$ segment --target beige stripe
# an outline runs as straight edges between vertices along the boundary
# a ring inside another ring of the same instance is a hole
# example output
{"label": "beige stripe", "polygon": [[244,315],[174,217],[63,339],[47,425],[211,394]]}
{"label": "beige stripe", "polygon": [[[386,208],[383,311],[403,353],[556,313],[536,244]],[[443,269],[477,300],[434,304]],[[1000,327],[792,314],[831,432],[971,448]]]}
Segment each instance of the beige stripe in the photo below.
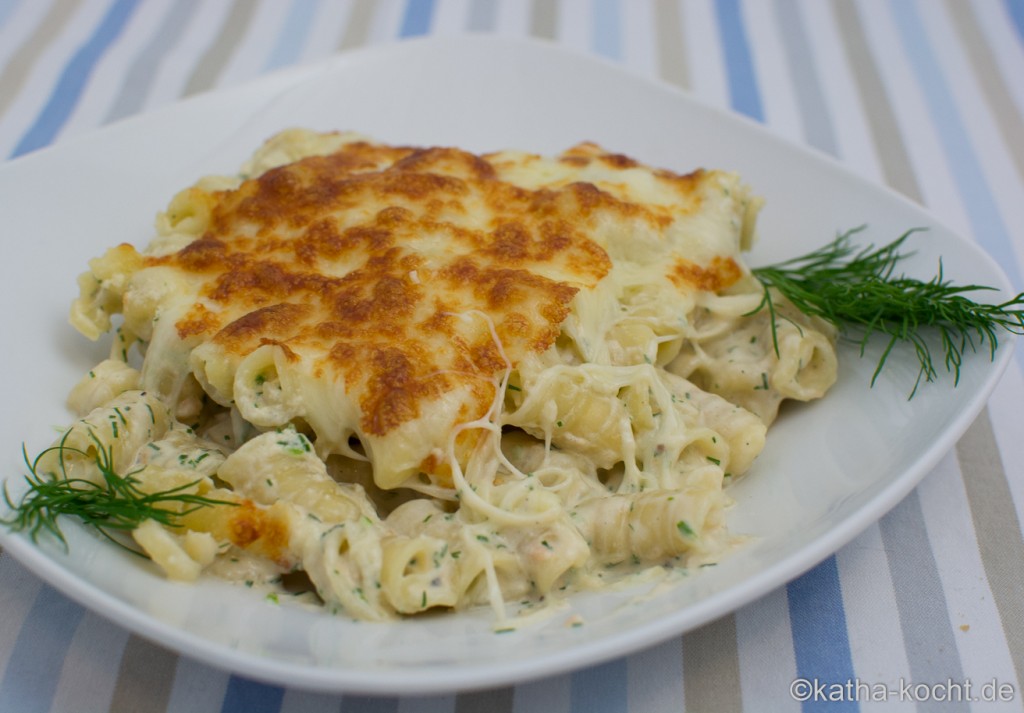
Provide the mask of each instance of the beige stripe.
{"label": "beige stripe", "polygon": [[257,8],[257,0],[235,0],[230,12],[221,27],[217,37],[204,54],[186,84],[184,95],[187,96],[211,89],[245,35]]}
{"label": "beige stripe", "polygon": [[889,186],[915,201],[922,203],[921,192],[903,143],[895,116],[881,78],[873,60],[856,7],[853,0],[835,0],[834,5],[847,58],[851,65],[868,122],[882,167],[885,181]]}
{"label": "beige stripe", "polygon": [[157,713],[167,710],[168,703],[177,665],[177,656],[169,651],[131,634],[125,645],[110,707],[109,713],[134,713],[138,711]]}
{"label": "beige stripe", "polygon": [[[1014,507],[1005,471],[992,429],[987,408],[980,415],[957,445],[956,450],[987,582],[998,610],[1018,679],[1024,681],[1024,576],[1019,564],[1024,561],[1024,538]],[[848,55],[861,91],[888,184],[921,203],[921,194],[895,124],[895,120],[870,55],[856,11],[847,0],[839,0],[836,5]],[[980,81],[985,75],[998,76],[979,30],[964,3],[962,15],[956,1],[949,1],[956,23],[961,29],[963,42],[967,46]],[[1005,92],[1006,88],[1001,84],[985,92]],[[1017,136],[1024,135],[1024,128],[1012,127]],[[1017,122],[1021,120],[1011,105],[1010,111]],[[973,26],[965,30],[964,23]]]}
{"label": "beige stripe", "polygon": [[[987,408],[979,416],[957,445],[956,452],[962,473],[983,566],[1001,621],[1018,680],[1024,681],[1024,581],[1024,571],[1020,566],[1024,559],[1024,536],[1014,505],[1006,474]],[[1024,121],[1015,106],[969,4],[947,0],[946,4],[983,92],[990,106],[1019,174],[1024,177]]]}
{"label": "beige stripe", "polygon": [[536,37],[553,40],[557,38],[558,30],[558,0],[533,0],[530,16],[530,34]]}
{"label": "beige stripe", "polygon": [[81,0],[56,0],[45,17],[35,30],[8,61],[0,77],[0,117],[4,114],[19,92],[34,64],[47,47],[63,29],[77,10]]}
{"label": "beige stripe", "polygon": [[683,41],[682,20],[679,3],[680,0],[657,0],[654,7],[655,17],[655,29],[659,75],[667,81],[687,89],[691,86],[690,73]]}
{"label": "beige stripe", "polygon": [[508,687],[457,694],[455,705],[455,713],[476,713],[484,711],[488,713],[511,713],[513,709],[514,688]]}
{"label": "beige stripe", "polygon": [[990,48],[972,10],[972,5],[961,0],[946,0],[946,6],[966,51],[978,82],[993,113],[1000,132],[1020,176],[1024,177],[1024,119],[1016,108],[1003,77],[997,66]]}
{"label": "beige stripe", "polygon": [[337,49],[342,50],[363,46],[368,40],[374,12],[375,4],[373,0],[356,0],[353,4],[345,25],[344,30],[337,44]]}
{"label": "beige stripe", "polygon": [[978,417],[957,445],[956,451],[966,489],[974,527],[987,580],[995,602],[1013,661],[1018,681],[1024,682],[1024,570],[1024,539],[989,416],[987,408]]}
{"label": "beige stripe", "polygon": [[731,613],[682,637],[685,711],[743,711],[735,619]]}

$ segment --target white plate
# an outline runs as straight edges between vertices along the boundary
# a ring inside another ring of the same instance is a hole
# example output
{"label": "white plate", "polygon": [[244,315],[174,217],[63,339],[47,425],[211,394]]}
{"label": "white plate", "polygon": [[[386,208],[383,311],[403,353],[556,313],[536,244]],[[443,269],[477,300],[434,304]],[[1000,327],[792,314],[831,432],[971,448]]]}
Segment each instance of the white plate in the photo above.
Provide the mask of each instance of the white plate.
{"label": "white plate", "polygon": [[[63,405],[66,392],[107,350],[82,339],[67,325],[66,313],[87,260],[118,242],[147,243],[154,215],[176,190],[208,172],[231,172],[267,135],[287,126],[354,129],[390,142],[456,145],[478,151],[518,148],[546,154],[588,138],[653,164],[684,171],[700,166],[738,170],[767,199],[754,264],[801,254],[830,240],[837,232],[868,222],[864,240],[886,242],[913,226],[930,228],[912,242],[918,252],[907,271],[930,278],[942,255],[948,278],[1006,288],[1009,283],[990,258],[902,198],[854,176],[827,159],[783,141],[751,122],[701,105],[679,91],[543,44],[482,38],[409,41],[337,57],[327,63],[274,75],[247,86],[194,99],[0,166],[0,195],[4,196],[5,258],[2,263],[7,322],[2,368],[8,376],[0,436],[1,470],[19,490],[22,440],[35,453],[53,438],[52,426],[71,420]],[[384,625],[357,623],[266,601],[255,592],[213,581],[187,586],[166,582],[142,562],[71,523],[64,524],[71,551],[4,534],[2,545],[37,574],[75,599],[144,636],[209,663],[271,682],[323,690],[413,694],[496,685],[565,671],[629,653],[709,621],[761,596],[818,563],[895,505],[934,465],[978,414],[1010,356],[1002,347],[993,364],[985,352],[967,359],[959,387],[929,385],[907,401],[918,368],[910,351],[896,352],[873,390],[868,385],[877,351],[860,360],[853,345],[844,345],[839,383],[824,401],[786,411],[770,433],[768,446],[747,477],[732,488],[731,528],[757,537],[734,556],[638,603],[634,591],[575,597],[568,611],[516,633],[492,634],[490,611],[422,618]],[[584,626],[567,626],[571,614],[583,616]]]}

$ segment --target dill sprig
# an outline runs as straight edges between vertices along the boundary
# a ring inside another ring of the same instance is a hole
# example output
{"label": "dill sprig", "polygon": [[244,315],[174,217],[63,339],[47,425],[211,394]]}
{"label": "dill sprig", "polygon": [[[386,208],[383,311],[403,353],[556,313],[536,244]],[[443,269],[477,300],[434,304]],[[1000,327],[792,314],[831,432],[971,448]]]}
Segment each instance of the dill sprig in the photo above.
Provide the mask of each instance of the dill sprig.
{"label": "dill sprig", "polygon": [[[133,530],[145,520],[151,519],[170,527],[179,527],[178,518],[203,507],[235,503],[209,498],[189,492],[199,481],[195,481],[162,491],[148,493],[138,487],[141,481],[136,477],[144,468],[137,469],[122,476],[114,470],[113,446],[104,446],[100,439],[90,432],[95,449],[93,453],[66,445],[67,434],[59,444],[46,449],[31,461],[23,445],[23,458],[29,471],[25,478],[29,488],[17,502],[13,501],[4,482],[3,498],[13,514],[8,518],[0,518],[0,522],[15,532],[27,531],[34,542],[44,533],[54,535],[67,550],[67,542],[57,519],[63,515],[76,517],[115,543],[136,554],[146,555],[126,545],[112,533]],[[102,482],[66,476],[65,456],[69,454],[77,454],[93,460]],[[59,452],[60,475],[39,471],[40,460],[50,452]]]}
{"label": "dill sprig", "polygon": [[992,287],[976,285],[955,285],[944,277],[941,259],[936,276],[926,282],[896,273],[897,265],[909,255],[899,252],[904,243],[917,229],[910,230],[882,248],[871,245],[857,250],[850,237],[863,230],[861,226],[838,236],[834,241],[808,254],[773,265],[754,269],[753,274],[765,286],[762,301],[751,314],[767,307],[770,315],[774,345],[777,354],[776,313],[772,290],[784,296],[801,312],[824,319],[843,332],[854,332],[859,338],[861,356],[873,334],[882,333],[888,340],[871,379],[873,385],[897,342],[908,342],[914,346],[920,369],[910,397],[914,395],[922,380],[933,382],[939,374],[925,335],[928,331],[938,332],[944,354],[943,363],[957,385],[965,350],[975,351],[987,342],[991,359],[995,356],[1000,330],[1024,335],[1024,292],[1000,304],[978,303],[965,296],[970,293],[996,290]]}

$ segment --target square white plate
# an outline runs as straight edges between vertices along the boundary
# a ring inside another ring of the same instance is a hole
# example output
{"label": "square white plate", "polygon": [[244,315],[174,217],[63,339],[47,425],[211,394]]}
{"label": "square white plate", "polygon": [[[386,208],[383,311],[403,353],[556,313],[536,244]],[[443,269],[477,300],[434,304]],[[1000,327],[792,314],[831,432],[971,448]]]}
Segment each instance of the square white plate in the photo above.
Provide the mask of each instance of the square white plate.
{"label": "square white plate", "polygon": [[[85,341],[67,325],[67,309],[87,260],[119,242],[148,243],[154,216],[175,192],[206,173],[230,173],[270,134],[288,126],[356,130],[392,143],[456,145],[476,152],[512,148],[552,154],[586,138],[654,165],[686,172],[699,166],[737,170],[767,201],[752,265],[799,255],[831,240],[837,232],[868,223],[863,242],[886,243],[913,226],[930,229],[914,238],[907,272],[929,279],[942,255],[949,279],[1007,289],[1008,281],[989,258],[896,194],[865,182],[824,157],[785,142],[752,122],[702,105],[675,89],[635,77],[613,66],[538,43],[471,37],[410,41],[341,56],[326,63],[273,75],[238,89],[206,95],[0,166],[0,196],[4,197],[6,259],[0,263],[8,313],[2,369],[8,376],[0,436],[1,469],[13,492],[21,491],[21,442],[34,454],[53,440],[53,426],[71,421],[63,405],[68,390],[108,349]],[[359,623],[268,601],[252,591],[209,580],[192,587],[167,582],[148,565],[70,522],[64,524],[71,551],[3,533],[2,546],[51,584],[112,620],[185,654],[262,680],[323,690],[413,694],[496,685],[569,670],[629,653],[709,621],[778,587],[829,555],[897,503],[956,441],[984,405],[1011,353],[1006,344],[991,363],[986,352],[967,358],[958,389],[945,382],[923,387],[908,401],[918,367],[912,351],[898,350],[874,388],[868,388],[878,349],[859,359],[854,345],[843,344],[838,384],[824,401],[786,410],[770,432],[768,445],[748,476],[730,488],[737,505],[729,512],[732,530],[756,536],[750,544],[721,563],[639,600],[636,591],[575,596],[565,612],[514,633],[493,634],[489,610],[379,624]],[[583,618],[584,626],[567,625],[573,615]]]}

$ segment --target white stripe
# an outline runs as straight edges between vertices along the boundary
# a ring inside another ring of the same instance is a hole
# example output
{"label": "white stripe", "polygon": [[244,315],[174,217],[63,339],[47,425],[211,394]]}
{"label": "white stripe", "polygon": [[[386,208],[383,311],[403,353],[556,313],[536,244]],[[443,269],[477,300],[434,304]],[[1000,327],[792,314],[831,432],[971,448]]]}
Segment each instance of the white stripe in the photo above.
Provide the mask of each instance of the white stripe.
{"label": "white stripe", "polygon": [[[970,144],[1008,233],[1013,237],[1012,244],[1019,272],[1024,272],[1024,205],[1024,180],[1009,157],[1008,149],[954,28],[951,24],[943,3],[918,3],[924,31],[928,34],[931,47],[940,49],[934,52],[964,126]],[[1023,136],[1014,138],[1019,141],[1024,140]],[[1020,290],[1024,285],[1016,285]]]}
{"label": "white stripe", "polygon": [[[1018,522],[1024,525],[1024,464],[1024,438],[1020,437],[1024,429],[1024,416],[1021,412],[1021,404],[1024,400],[1024,377],[1017,366],[1018,362],[1013,360],[995,390],[989,402],[990,418],[1000,456],[1008,475],[1007,481],[1016,510]],[[1024,348],[1024,344],[1018,339],[1017,349]]]}
{"label": "white stripe", "polygon": [[165,2],[148,2],[138,6],[121,34],[100,60],[88,82],[77,105],[60,133],[59,138],[71,136],[101,125],[117,95],[134,58],[151,41],[153,33],[160,31],[160,24],[166,13],[167,7]]}
{"label": "white stripe", "polygon": [[499,0],[496,21],[497,33],[509,36],[524,36],[529,34],[531,3],[527,0]]}
{"label": "white stripe", "polygon": [[754,67],[754,75],[760,91],[764,112],[764,123],[777,133],[797,143],[807,145],[795,90],[778,33],[778,24],[775,18],[774,4],[766,0],[746,0],[740,5]]}
{"label": "white stripe", "polygon": [[117,679],[123,652],[128,639],[127,631],[96,615],[86,612],[76,630],[66,653],[51,708],[54,711],[101,711],[109,708]]}
{"label": "white stripe", "polygon": [[33,605],[42,587],[41,581],[26,570],[8,554],[3,554],[0,558],[0,599],[3,603],[3,614],[0,618],[0,682],[7,667],[22,625]]}
{"label": "white stripe", "polygon": [[1024,41],[1017,33],[1010,18],[1006,14],[1003,2],[977,2],[972,4],[972,9],[987,39],[998,66],[1000,67],[1004,82],[1016,103],[1017,110],[1024,115],[1024,83],[1020,80],[1024,72]]}
{"label": "white stripe", "polygon": [[435,6],[431,35],[441,35],[446,36],[462,34],[466,32],[469,13],[469,5],[472,0],[438,0]]}
{"label": "white stripe", "polygon": [[231,3],[225,0],[214,2],[203,2],[199,3],[177,45],[165,55],[155,76],[145,106],[148,109],[172,103],[180,98],[185,90],[186,84],[194,69],[217,36],[223,23],[231,8]]}
{"label": "white stripe", "polygon": [[261,0],[244,37],[229,60],[217,82],[217,86],[224,87],[236,85],[252,79],[260,75],[271,51],[275,47],[279,34],[283,29],[291,4],[282,0]]}
{"label": "white stripe", "polygon": [[770,702],[771,710],[778,713],[789,711],[798,712],[801,705],[787,695],[789,685],[796,677],[797,671],[786,589],[781,587],[735,612],[741,692],[745,706],[752,704],[750,710],[758,710],[760,702]]}
{"label": "white stripe", "polygon": [[695,95],[707,103],[725,109],[730,108],[728,81],[719,40],[720,36],[713,6],[711,0],[693,0],[682,5],[688,64],[691,72],[692,89]]}
{"label": "white stripe", "polygon": [[[934,551],[951,623],[955,635],[965,677],[979,687],[993,678],[1013,684],[1017,692],[1021,691],[1015,676],[1013,663],[980,556],[961,473],[954,456],[950,453],[919,486],[918,491],[928,537]],[[936,626],[947,626],[946,622],[936,622]]]}
{"label": "white stripe", "polygon": [[50,3],[22,1],[0,28],[0,69],[5,67],[10,58],[20,49],[22,44],[34,32],[48,12]]}
{"label": "white stripe", "polygon": [[316,693],[292,688],[285,690],[279,713],[338,713],[339,707],[339,699],[337,695]]}
{"label": "white stripe", "polygon": [[67,64],[94,31],[107,9],[106,3],[83,3],[73,17],[69,19],[62,30],[40,56],[28,74],[17,97],[4,116],[0,118],[0,156],[6,158],[16,146],[27,130],[31,127],[51,96]]}
{"label": "white stripe", "polygon": [[368,44],[373,44],[395,40],[400,37],[400,32],[405,11],[405,0],[378,0],[369,34]]}
{"label": "white stripe", "polygon": [[666,711],[676,709],[681,710],[684,697],[682,668],[683,664],[681,639],[677,636],[671,638],[662,644],[634,654],[627,658],[627,710],[632,711]]}
{"label": "white stripe", "polygon": [[327,2],[319,1],[312,22],[312,26],[300,56],[302,62],[310,62],[327,57],[334,53],[341,38],[351,12],[351,5],[335,2]]}
{"label": "white stripe", "polygon": [[621,0],[620,7],[622,50],[622,60],[631,71],[650,78],[658,78],[657,41],[657,34],[654,29],[655,19],[652,2],[635,3],[628,0]]}
{"label": "white stripe", "polygon": [[[880,683],[895,687],[901,677],[909,681],[910,671],[889,564],[879,526],[874,524],[836,554],[853,668],[860,680],[871,684]],[[904,703],[861,703],[861,712],[898,710],[910,712],[916,710],[912,700]]]}
{"label": "white stripe", "polygon": [[521,684],[516,687],[513,702],[513,713],[536,713],[540,711],[555,713],[559,711],[569,711],[571,704],[571,677],[567,675],[560,675],[540,680]]}
{"label": "white stripe", "polygon": [[442,695],[438,696],[412,697],[404,697],[399,699],[398,704],[397,713],[453,713],[455,709],[456,698],[455,695]]}
{"label": "white stripe", "polygon": [[859,0],[859,13],[873,55],[899,126],[902,139],[922,193],[923,202],[946,224],[963,235],[970,235],[970,224],[934,125],[925,99],[909,64],[903,47],[885,0]]}
{"label": "white stripe", "polygon": [[593,18],[590,0],[560,0],[558,7],[559,11],[557,23],[557,42],[567,48],[587,53],[593,53]]}
{"label": "white stripe", "polygon": [[229,680],[228,674],[184,656],[178,658],[172,687],[166,713],[220,713]]}
{"label": "white stripe", "polygon": [[817,0],[797,0],[804,19],[808,38],[819,74],[822,92],[829,109],[830,120],[836,137],[838,158],[849,168],[870,180],[880,182],[883,176],[877,152],[854,76],[842,47],[843,42],[831,5]]}

